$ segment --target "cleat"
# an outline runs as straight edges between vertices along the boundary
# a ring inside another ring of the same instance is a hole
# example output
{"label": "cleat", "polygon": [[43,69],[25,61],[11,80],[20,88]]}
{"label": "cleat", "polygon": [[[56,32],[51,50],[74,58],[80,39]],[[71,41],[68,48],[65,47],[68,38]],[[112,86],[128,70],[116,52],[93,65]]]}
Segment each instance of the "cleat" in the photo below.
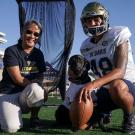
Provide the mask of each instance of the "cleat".
{"label": "cleat", "polygon": [[97,125],[98,123],[99,127],[99,129],[100,127],[102,131],[106,132],[110,132],[110,130],[107,126],[111,121],[111,115],[112,117],[111,112],[107,112],[109,113],[101,113],[97,114],[91,118],[91,120],[89,122],[89,127],[95,128]]}
{"label": "cleat", "polygon": [[130,134],[135,133],[135,116],[133,115],[132,115],[128,117],[124,117],[124,120],[122,124],[122,128],[124,132]]}
{"label": "cleat", "polygon": [[111,121],[112,114],[110,113],[106,114],[103,114],[103,123],[105,124],[109,124]]}

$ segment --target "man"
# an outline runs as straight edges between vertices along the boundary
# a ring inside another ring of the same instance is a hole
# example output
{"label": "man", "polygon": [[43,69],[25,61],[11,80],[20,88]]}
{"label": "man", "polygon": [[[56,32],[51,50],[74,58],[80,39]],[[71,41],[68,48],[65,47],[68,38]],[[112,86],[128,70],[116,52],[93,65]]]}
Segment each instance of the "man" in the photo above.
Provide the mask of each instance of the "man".
{"label": "man", "polygon": [[[118,107],[119,107],[123,110],[124,114],[124,120],[122,125],[123,131],[131,133],[135,132],[135,119],[133,113],[133,109],[135,93],[135,89],[133,85],[129,80],[125,80],[124,78],[128,72],[127,72],[130,62],[129,64],[128,57],[130,52],[128,51],[130,47],[130,43],[129,39],[131,35],[130,31],[127,27],[119,26],[113,27],[115,28],[110,28],[108,22],[109,14],[107,10],[104,6],[97,2],[94,2],[87,4],[82,11],[81,20],[84,32],[88,37],[82,44],[81,49],[80,49],[83,56],[89,61],[91,68],[91,69],[96,76],[97,79],[85,85],[81,90],[80,96],[80,100],[82,100],[82,97],[87,98],[87,94],[95,89],[97,89],[97,93],[101,94],[101,98],[99,104],[101,103],[99,110],[104,112],[105,110],[110,111]],[[106,87],[106,90],[98,89],[102,87]]]}
{"label": "man", "polygon": [[46,101],[47,97],[47,94],[41,86],[45,70],[46,70],[45,65],[44,57],[41,51],[35,47],[41,35],[42,31],[41,25],[37,22],[34,20],[32,20],[27,22],[26,23],[23,28],[23,31],[21,37],[19,41],[16,45],[11,46],[6,49],[5,52],[3,60],[4,65],[2,82],[1,80],[0,85],[0,121],[1,129],[4,131],[11,133],[17,132],[23,125],[22,117],[21,113],[26,113],[31,112],[31,116],[30,120],[31,120],[32,127],[40,126],[40,123],[38,117],[38,113],[40,108],[44,101],[44,96]]}

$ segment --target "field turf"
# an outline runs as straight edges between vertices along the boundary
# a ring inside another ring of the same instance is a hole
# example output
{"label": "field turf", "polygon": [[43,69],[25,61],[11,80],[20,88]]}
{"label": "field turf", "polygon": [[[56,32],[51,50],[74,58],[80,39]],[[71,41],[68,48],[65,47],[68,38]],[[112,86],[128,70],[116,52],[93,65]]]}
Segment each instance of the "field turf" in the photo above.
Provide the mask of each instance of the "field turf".
{"label": "field turf", "polygon": [[[91,130],[83,131],[73,132],[70,127],[58,126],[57,124],[56,126],[54,114],[57,107],[55,106],[47,107],[49,106],[45,106],[41,108],[39,115],[40,118],[44,124],[44,129],[39,130],[37,129],[30,129],[29,126],[29,120],[30,114],[27,114],[23,115],[24,127],[24,128],[17,132],[12,135],[125,135],[123,134],[127,135],[127,134],[122,132],[121,130],[122,116],[123,115],[121,110],[116,110],[112,112],[112,119],[111,123],[106,127],[110,130],[108,132],[104,132],[100,129],[98,128]],[[54,98],[52,98],[47,101],[50,102],[50,100],[52,104],[57,103],[59,104],[62,101],[58,101],[56,102]],[[0,135],[10,135],[12,134],[0,132]]]}

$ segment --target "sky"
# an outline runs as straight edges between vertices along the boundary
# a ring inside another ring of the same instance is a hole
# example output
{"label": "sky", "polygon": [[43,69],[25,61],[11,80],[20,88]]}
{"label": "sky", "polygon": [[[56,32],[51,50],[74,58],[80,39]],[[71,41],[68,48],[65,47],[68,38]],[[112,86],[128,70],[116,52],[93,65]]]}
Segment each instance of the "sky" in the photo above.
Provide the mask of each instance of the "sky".
{"label": "sky", "polygon": [[[100,2],[108,9],[109,13],[109,23],[111,27],[116,26],[125,26],[129,27],[130,31],[131,31],[132,35],[130,39],[133,51],[134,61],[135,59],[135,17],[134,19],[135,0],[96,0]],[[18,10],[18,6],[16,2],[16,0],[0,0],[0,32],[2,32],[6,34],[6,37],[5,37],[8,41],[7,43],[0,45],[0,50],[5,50],[7,47],[17,43],[18,38],[19,40],[20,34],[19,21]],[[70,56],[71,55],[78,54],[80,53],[80,49],[81,43],[88,37],[84,34],[80,20],[81,13],[84,6],[90,2],[92,1],[90,0],[74,0],[74,2],[76,10],[76,14],[75,29],[73,45]]]}

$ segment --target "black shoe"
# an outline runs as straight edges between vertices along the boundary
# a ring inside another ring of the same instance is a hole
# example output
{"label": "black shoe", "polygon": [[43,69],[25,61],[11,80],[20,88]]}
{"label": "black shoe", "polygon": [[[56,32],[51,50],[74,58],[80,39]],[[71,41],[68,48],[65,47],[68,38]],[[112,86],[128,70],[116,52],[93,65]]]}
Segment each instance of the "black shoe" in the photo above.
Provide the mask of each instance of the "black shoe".
{"label": "black shoe", "polygon": [[108,113],[105,113],[101,114],[101,117],[98,124],[99,124],[99,128],[100,127],[102,131],[107,132],[111,132],[110,127],[109,129],[108,125],[111,121],[111,115],[112,117],[111,112]]}
{"label": "black shoe", "polygon": [[35,118],[30,118],[30,128],[39,129],[43,129],[44,127],[44,125],[42,121],[37,117]]}
{"label": "black shoe", "polygon": [[123,120],[122,127],[123,131],[130,134],[135,133],[135,116],[133,115],[132,115],[128,117],[124,117],[124,122]]}
{"label": "black shoe", "polygon": [[112,114],[110,113],[106,113],[108,114],[103,114],[103,124],[109,124],[111,121]]}
{"label": "black shoe", "polygon": [[[100,127],[102,131],[108,131],[107,123],[108,125],[111,121],[111,115],[112,117],[111,112],[107,112],[109,113],[98,113],[94,115],[93,116],[90,120],[89,123],[89,127],[91,127],[93,128],[97,127],[97,123],[99,125],[99,129]],[[110,133],[110,128],[109,131]]]}

